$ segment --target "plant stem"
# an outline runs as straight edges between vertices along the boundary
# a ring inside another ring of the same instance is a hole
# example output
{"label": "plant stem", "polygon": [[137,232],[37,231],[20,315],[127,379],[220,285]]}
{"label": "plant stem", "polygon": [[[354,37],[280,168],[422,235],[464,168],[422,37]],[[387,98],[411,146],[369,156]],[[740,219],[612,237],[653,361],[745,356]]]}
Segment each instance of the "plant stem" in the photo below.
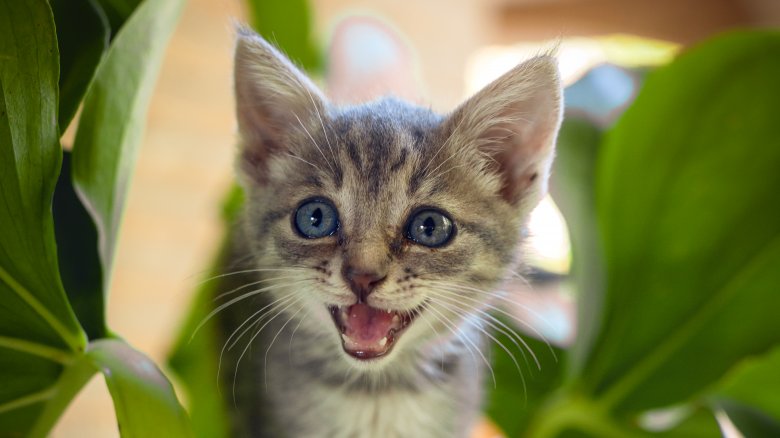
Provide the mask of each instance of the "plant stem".
{"label": "plant stem", "polygon": [[554,438],[568,429],[577,429],[600,438],[624,438],[642,435],[626,429],[617,424],[607,411],[603,410],[596,402],[584,396],[567,391],[552,396],[547,404],[536,415],[525,435],[530,438]]}
{"label": "plant stem", "polygon": [[82,354],[69,366],[67,367],[51,390],[52,394],[43,411],[39,417],[29,435],[30,438],[46,437],[65,409],[70,403],[76,395],[97,371],[97,369],[88,357]]}

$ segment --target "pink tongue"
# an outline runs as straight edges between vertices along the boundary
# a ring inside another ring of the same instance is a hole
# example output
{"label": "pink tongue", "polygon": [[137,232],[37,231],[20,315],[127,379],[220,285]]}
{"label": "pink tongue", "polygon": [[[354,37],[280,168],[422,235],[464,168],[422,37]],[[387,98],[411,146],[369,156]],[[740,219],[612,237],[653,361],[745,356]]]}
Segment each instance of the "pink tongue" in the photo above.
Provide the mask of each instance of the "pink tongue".
{"label": "pink tongue", "polygon": [[346,328],[345,334],[355,342],[369,346],[374,345],[384,337],[388,335],[395,312],[388,313],[387,311],[374,308],[362,303],[351,305],[347,310],[348,316],[344,324]]}

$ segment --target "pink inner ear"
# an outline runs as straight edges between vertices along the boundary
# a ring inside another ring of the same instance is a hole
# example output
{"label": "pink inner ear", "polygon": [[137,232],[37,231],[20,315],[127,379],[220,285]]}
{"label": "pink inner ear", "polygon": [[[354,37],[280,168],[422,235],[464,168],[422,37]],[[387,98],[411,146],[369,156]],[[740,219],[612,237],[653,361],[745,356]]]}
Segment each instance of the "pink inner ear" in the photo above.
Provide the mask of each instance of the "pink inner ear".
{"label": "pink inner ear", "polygon": [[554,144],[561,118],[561,90],[555,62],[550,56],[540,56],[527,61],[508,72],[484,88],[460,107],[452,116],[451,121],[465,141],[490,154],[497,164],[495,168],[502,183],[499,193],[510,204],[516,205],[527,199],[535,203],[544,188],[547,171],[553,155]]}
{"label": "pink inner ear", "polygon": [[516,147],[504,152],[510,153],[501,153],[495,157],[498,162],[502,180],[502,187],[500,191],[501,196],[508,202],[514,205],[520,202],[524,195],[539,177],[535,157],[518,152],[523,147]]}
{"label": "pink inner ear", "polygon": [[[556,125],[549,123],[545,114],[533,115],[544,120],[522,119],[517,121],[500,123],[487,131],[481,136],[486,143],[490,140],[493,144],[489,147],[496,150],[493,156],[497,163],[502,182],[500,194],[506,201],[513,205],[519,203],[527,194],[537,181],[542,170],[540,168],[552,153],[554,139],[549,137],[555,133]],[[497,132],[502,132],[503,136],[493,135]],[[511,112],[520,112],[513,108]]]}

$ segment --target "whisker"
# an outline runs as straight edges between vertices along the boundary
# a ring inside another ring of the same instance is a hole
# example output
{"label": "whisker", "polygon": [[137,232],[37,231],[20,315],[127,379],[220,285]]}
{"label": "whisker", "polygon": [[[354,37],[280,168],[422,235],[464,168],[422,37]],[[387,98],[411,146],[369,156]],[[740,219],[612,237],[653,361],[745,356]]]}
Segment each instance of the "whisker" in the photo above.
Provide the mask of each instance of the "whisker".
{"label": "whisker", "polygon": [[252,286],[271,281],[300,278],[296,276],[284,276],[282,277],[275,277],[271,278],[263,279],[245,284],[237,287],[229,291],[222,293],[211,300],[216,301],[225,296],[230,295],[238,291],[246,288]]}
{"label": "whisker", "polygon": [[221,274],[210,277],[201,281],[195,285],[198,286],[210,281],[229,276],[247,273],[260,272],[294,272],[307,271],[303,265],[299,267],[283,268],[257,268],[235,271]]}
{"label": "whisker", "polygon": [[243,294],[219,306],[213,310],[198,324],[190,338],[189,342],[191,342],[194,337],[201,328],[214,316],[226,308],[240,301],[255,295],[277,288],[281,288],[288,287],[312,281],[314,279],[308,278],[280,285],[274,285],[268,286],[252,291]]}
{"label": "whisker", "polygon": [[[460,286],[456,284],[442,282],[430,281],[429,283],[437,286],[441,289],[445,289],[454,292],[472,291],[489,295],[493,297],[501,299],[509,303],[517,306],[527,311],[536,317],[550,328],[554,330],[555,328],[547,319],[540,315],[532,309],[513,300],[511,300],[497,293],[469,287]],[[556,362],[559,360],[551,344],[544,334],[540,332],[537,328],[515,315],[489,303],[485,303],[470,297],[458,295],[458,298],[466,299],[483,304],[483,305],[516,321],[530,330],[542,340],[547,346]]]}
{"label": "whisker", "polygon": [[335,173],[335,171],[331,163],[324,154],[323,152],[308,130],[304,125],[301,120],[295,112],[293,113],[297,120],[299,124],[303,129],[311,140],[315,147],[319,152],[332,172]]}
{"label": "whisker", "polygon": [[299,301],[302,298],[299,296],[280,310],[273,316],[266,321],[256,332],[249,340],[244,348],[237,361],[235,365],[235,369],[233,378],[233,382],[232,386],[234,403],[235,403],[235,390],[238,371],[241,362],[243,358],[254,341],[264,328],[287,309]]}
{"label": "whisker", "polygon": [[[225,351],[232,349],[236,342],[244,336],[251,328],[259,323],[263,318],[264,314],[257,319],[254,318],[270,307],[292,299],[296,292],[289,292],[289,293],[280,298],[279,298],[264,306],[245,319],[231,334],[224,342],[220,352],[217,374],[219,376]],[[232,343],[231,341],[235,335],[239,332],[240,329],[254,319],[255,319],[248,327],[241,332],[236,339]]]}
{"label": "whisker", "polygon": [[308,309],[300,319],[298,323],[293,330],[290,336],[288,348],[288,360],[291,364],[292,360],[291,358],[292,354],[292,349],[293,339],[295,335],[302,323],[310,313],[311,309]]}
{"label": "whisker", "polygon": [[507,270],[507,272],[517,279],[521,280],[524,285],[530,289],[534,288],[533,287],[533,286],[529,280],[519,273],[513,270]]}
{"label": "whisker", "polygon": [[[500,293],[496,291],[491,291],[475,288],[472,286],[456,282],[445,282],[430,280],[429,283],[441,286],[446,286],[452,288],[458,288],[463,291],[470,291],[485,294],[503,301],[510,304],[518,307],[530,313],[544,323],[551,329],[555,329],[555,326],[544,317],[533,309],[515,300],[510,299],[504,296]],[[527,321],[521,324],[528,325]]]}
{"label": "whisker", "polygon": [[[500,341],[483,328],[475,324],[471,325],[495,342],[499,347],[503,349],[515,365],[519,375],[520,375],[524,393],[525,402],[527,403],[527,388],[525,379],[520,366],[513,353]],[[451,307],[445,303],[439,302],[444,306],[454,313],[462,317],[466,317],[471,314],[467,310],[459,309]]]}
{"label": "whisker", "polygon": [[[450,327],[443,323],[441,319],[435,315],[428,312],[422,312],[420,316],[430,316],[436,320],[436,322],[442,323],[451,333],[463,342],[463,337],[458,333],[457,333]],[[474,361],[476,362],[477,358],[474,354],[471,347],[464,341],[463,345],[469,353]],[[430,310],[430,304],[424,305],[424,309]],[[442,359],[442,369],[443,367],[443,357]]]}
{"label": "whisker", "polygon": [[[497,318],[493,316],[488,312],[466,304],[459,301],[460,299],[469,297],[459,296],[450,291],[442,290],[430,291],[433,295],[449,300],[450,304],[458,306],[462,310],[474,312],[479,317],[486,317],[495,322],[493,323],[484,319],[485,322],[498,331],[506,335],[520,350],[528,366],[523,347],[530,353],[538,369],[541,370],[541,365],[536,355],[524,339],[516,332]],[[515,336],[523,346],[522,348],[515,339]],[[504,328],[496,327],[497,324]]]}
{"label": "whisker", "polygon": [[[437,339],[440,339],[441,337],[440,333],[436,329],[425,316],[427,316],[428,315],[424,313],[426,312],[421,312],[417,315],[421,316],[420,319],[421,320],[426,323],[431,330],[435,333]],[[443,348],[439,348],[441,355],[441,367],[442,373],[444,370],[444,350]]]}
{"label": "whisker", "polygon": [[[304,306],[300,306],[298,310],[288,318],[286,322],[279,329],[272,339],[267,348],[264,357],[264,384],[267,392],[267,363],[268,355],[274,343],[278,337],[289,323],[291,321],[303,310]],[[299,298],[296,302],[301,300]]]}
{"label": "whisker", "polygon": [[328,135],[320,112],[318,106],[315,102],[312,95],[308,88],[309,87],[304,87],[315,110],[318,117],[326,139],[327,144],[331,154],[334,164],[339,163],[336,157]]}
{"label": "whisker", "polygon": [[450,133],[446,140],[442,144],[436,151],[422,171],[423,174],[427,175],[427,171],[430,165],[433,161],[438,155],[445,146],[449,143],[453,136],[459,129],[465,118],[461,118],[456,126]]}
{"label": "whisker", "polygon": [[437,314],[443,318],[440,321],[449,327],[452,327],[451,330],[456,330],[464,335],[461,339],[471,344],[482,359],[488,368],[491,374],[494,387],[497,387],[497,384],[494,371],[493,371],[492,367],[487,359],[478,347],[463,333],[462,329],[458,327],[450,321],[446,316],[442,314],[438,311],[432,306],[428,306],[427,309],[435,314]]}
{"label": "whisker", "polygon": [[431,179],[434,179],[439,178],[453,170],[471,165],[471,163],[463,163],[461,164],[455,165],[450,167],[446,170],[432,176]]}
{"label": "whisker", "polygon": [[290,157],[301,161],[311,166],[320,172],[324,173],[320,167],[314,164],[307,160],[303,159],[303,158],[291,153],[288,152],[284,154]]}

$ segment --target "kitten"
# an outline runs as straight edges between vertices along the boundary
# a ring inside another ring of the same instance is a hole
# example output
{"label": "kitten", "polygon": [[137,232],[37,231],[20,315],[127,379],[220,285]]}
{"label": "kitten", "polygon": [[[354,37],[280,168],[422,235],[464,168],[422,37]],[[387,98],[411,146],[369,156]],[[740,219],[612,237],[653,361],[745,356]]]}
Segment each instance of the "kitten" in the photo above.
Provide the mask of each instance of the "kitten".
{"label": "kitten", "polygon": [[232,397],[234,435],[272,437],[465,437],[479,415],[486,344],[479,312],[491,302],[492,291],[514,262],[527,215],[545,193],[561,116],[561,92],[555,60],[548,56],[538,56],[510,70],[445,117],[390,97],[358,106],[338,107],[330,104],[313,83],[272,46],[250,31],[240,30],[235,55],[235,86],[238,122],[242,143],[237,166],[247,196],[242,231],[236,233],[231,260],[251,259],[242,278],[233,275],[224,287],[233,294],[221,317],[225,394]]}

